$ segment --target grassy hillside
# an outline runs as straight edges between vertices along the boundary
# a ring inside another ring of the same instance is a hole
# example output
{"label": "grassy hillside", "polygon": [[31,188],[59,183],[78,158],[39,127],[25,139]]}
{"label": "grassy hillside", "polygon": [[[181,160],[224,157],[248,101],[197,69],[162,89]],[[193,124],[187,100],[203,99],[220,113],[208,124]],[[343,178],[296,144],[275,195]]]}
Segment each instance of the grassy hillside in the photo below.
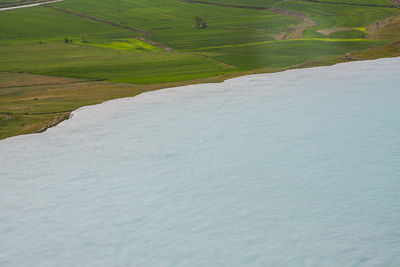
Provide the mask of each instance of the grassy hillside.
{"label": "grassy hillside", "polygon": [[[84,105],[92,104],[118,97],[134,95],[144,91],[175,85],[198,82],[215,81],[247,73],[276,71],[294,67],[327,64],[348,60],[397,55],[400,35],[400,9],[392,7],[394,3],[388,0],[324,0],[318,1],[294,0],[213,0],[203,1],[181,0],[68,0],[43,6],[4,11],[0,11],[0,138],[44,129],[62,120],[72,110]],[[195,16],[207,23],[205,28],[195,28]],[[0,3],[13,2],[21,2],[0,0]]]}
{"label": "grassy hillside", "polygon": [[96,79],[94,80],[102,79],[110,81],[144,84],[161,83],[195,79],[206,77],[222,73],[230,68],[211,59],[192,53],[143,52],[95,47],[83,45],[79,45],[60,43],[50,43],[48,44],[13,45],[3,46],[0,53],[1,60],[0,65],[0,70],[5,71],[22,72],[79,78]]}

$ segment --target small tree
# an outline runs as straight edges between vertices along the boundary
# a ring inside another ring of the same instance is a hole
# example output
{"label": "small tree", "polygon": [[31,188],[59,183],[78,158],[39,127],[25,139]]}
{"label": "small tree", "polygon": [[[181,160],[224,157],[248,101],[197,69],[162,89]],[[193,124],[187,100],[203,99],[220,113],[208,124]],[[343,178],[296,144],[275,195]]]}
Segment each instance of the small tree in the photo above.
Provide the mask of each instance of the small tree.
{"label": "small tree", "polygon": [[195,24],[196,28],[201,29],[201,28],[205,28],[207,27],[206,18],[205,16],[203,17],[196,16],[194,19],[195,20]]}

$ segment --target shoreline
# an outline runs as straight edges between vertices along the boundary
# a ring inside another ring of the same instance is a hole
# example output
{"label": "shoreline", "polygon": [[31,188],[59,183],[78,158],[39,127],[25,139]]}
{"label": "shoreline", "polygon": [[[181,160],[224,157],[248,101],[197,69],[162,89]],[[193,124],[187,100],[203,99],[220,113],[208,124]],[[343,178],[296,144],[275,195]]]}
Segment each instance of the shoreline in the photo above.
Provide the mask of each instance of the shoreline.
{"label": "shoreline", "polygon": [[9,243],[1,253],[3,266],[29,265],[31,261],[44,266],[114,265],[174,266],[179,264],[190,266],[274,266],[352,266],[370,256],[365,266],[383,266],[389,262],[400,267],[400,258],[394,245],[400,243],[400,235],[397,199],[400,193],[399,167],[400,153],[400,123],[398,119],[400,95],[400,57],[306,69],[298,69],[270,74],[251,75],[231,79],[219,84],[201,84],[155,91],[130,98],[113,100],[94,106],[86,106],[73,112],[72,118],[42,134],[21,137],[0,142],[0,173],[2,184],[0,191],[2,202],[0,230],[4,242]]}
{"label": "shoreline", "polygon": [[[163,79],[165,78],[143,80],[139,79],[120,79],[115,82],[110,82],[118,75],[101,76],[88,76],[71,73],[70,77],[60,76],[50,76],[46,74],[35,74],[33,69],[20,69],[28,72],[21,72],[21,76],[30,76],[34,79],[55,80],[55,85],[51,88],[50,83],[34,84],[29,82],[29,77],[22,83],[17,82],[18,77],[14,80],[8,78],[7,74],[16,77],[19,69],[11,69],[17,72],[9,72],[7,67],[0,75],[0,82],[5,77],[5,83],[0,83],[0,88],[4,90],[0,97],[0,140],[15,136],[43,132],[68,119],[71,112],[83,106],[99,104],[109,100],[127,97],[133,97],[145,92],[186,85],[208,83],[221,83],[228,79],[254,74],[281,72],[287,70],[323,66],[330,66],[340,63],[400,56],[400,33],[389,34],[381,29],[391,30],[391,22],[395,27],[399,21],[400,17],[396,12],[396,15],[375,22],[363,28],[367,36],[362,39],[353,39],[361,42],[379,41],[378,46],[372,48],[358,47],[363,50],[346,50],[334,55],[321,53],[313,56],[313,61],[307,58],[298,59],[284,63],[264,64],[244,67],[229,65],[199,52],[199,56],[203,56],[230,69],[211,72],[204,75],[194,75],[186,77],[177,76],[173,79]],[[303,36],[303,32],[294,39],[294,36],[289,36],[295,28],[308,19],[307,15],[273,7],[251,7],[231,5],[223,5],[236,8],[249,8],[266,10],[298,19],[300,23],[295,25],[293,29],[283,32],[286,37],[282,35],[279,39],[288,39],[294,40]],[[45,4],[60,2],[65,0],[42,0],[43,2],[3,8],[0,11],[41,5],[49,7]],[[94,17],[63,10],[70,14],[99,21]],[[352,39],[315,39],[309,38],[315,41],[321,40],[331,42],[348,40]],[[77,85],[68,86],[63,84],[62,79],[69,79]],[[11,96],[16,92],[21,92],[27,87],[25,96]],[[180,1],[216,5],[220,5],[201,1]],[[158,70],[153,76],[155,77],[162,76],[162,71]],[[50,73],[50,75],[69,75],[62,72]],[[269,65],[284,65],[284,67],[262,67]],[[152,84],[136,84],[127,82],[147,82]],[[96,77],[104,81],[99,83],[95,78],[84,78],[86,77]],[[295,64],[302,60],[309,60],[302,63]],[[169,80],[177,80],[173,82],[164,83]],[[207,47],[204,49],[219,48],[215,47]],[[86,73],[85,68],[80,73]],[[348,51],[352,51],[345,54],[340,54]],[[132,27],[131,30],[138,31]],[[392,21],[396,18],[396,23]],[[276,42],[271,40],[266,42]],[[353,28],[345,28],[349,30]]]}
{"label": "shoreline", "polygon": [[82,106],[66,114],[62,114],[54,119],[48,121],[37,131],[29,133],[21,134],[0,139],[0,142],[16,138],[20,138],[26,136],[46,133],[50,129],[55,128],[64,122],[69,121],[81,111],[89,108],[106,104],[115,101],[120,101],[126,99],[132,99],[147,93],[160,91],[189,86],[200,86],[206,84],[219,84],[226,83],[232,80],[243,78],[255,75],[263,75],[283,73],[289,71],[298,71],[304,69],[310,70],[317,68],[326,68],[344,64],[348,64],[361,63],[367,61],[377,61],[396,58],[400,58],[400,53],[399,55],[390,57],[384,57],[372,59],[360,59],[348,61],[344,59],[338,62],[334,62],[330,64],[324,64],[321,62],[310,62],[312,63],[308,62],[280,70],[267,72],[257,71],[253,71],[237,74],[239,75],[228,75],[211,77],[206,79],[200,79],[204,82],[199,82],[198,80],[194,80],[183,82],[179,82],[167,84],[160,84],[160,87],[152,90],[147,90],[135,95],[117,98],[106,100],[100,103]]}

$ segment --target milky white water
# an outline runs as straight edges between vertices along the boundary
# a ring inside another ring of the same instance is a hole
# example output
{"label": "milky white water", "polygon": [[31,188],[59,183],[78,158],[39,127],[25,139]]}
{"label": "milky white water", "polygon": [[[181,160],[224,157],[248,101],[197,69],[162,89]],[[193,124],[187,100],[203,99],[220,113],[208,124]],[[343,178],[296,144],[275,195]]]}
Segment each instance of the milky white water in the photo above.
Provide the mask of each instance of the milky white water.
{"label": "milky white water", "polygon": [[296,266],[396,266],[400,266],[400,58],[340,64],[334,66],[289,71],[273,74],[254,75],[232,79],[220,84],[206,84],[161,90],[79,109],[71,119],[41,134],[21,136],[0,141],[0,266]]}

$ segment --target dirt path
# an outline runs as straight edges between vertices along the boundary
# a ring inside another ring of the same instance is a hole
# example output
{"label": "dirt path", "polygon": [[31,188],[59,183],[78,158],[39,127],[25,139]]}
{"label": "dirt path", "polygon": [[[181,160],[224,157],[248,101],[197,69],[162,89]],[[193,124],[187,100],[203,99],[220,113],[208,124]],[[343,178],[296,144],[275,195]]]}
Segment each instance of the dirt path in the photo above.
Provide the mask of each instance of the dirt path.
{"label": "dirt path", "polygon": [[46,4],[48,4],[60,2],[65,1],[63,0],[53,0],[55,1],[50,1],[37,3],[25,5],[11,6],[13,7],[0,8],[0,11],[3,11],[16,9],[32,7],[39,6]]}
{"label": "dirt path", "polygon": [[155,46],[167,52],[172,52],[173,50],[173,48],[165,46],[154,41],[141,37],[138,38],[138,39],[149,44],[153,46]]}
{"label": "dirt path", "polygon": [[273,37],[277,40],[278,40],[299,39],[303,37],[303,34],[306,29],[313,26],[317,25],[315,22],[308,18],[304,18],[300,20],[301,21],[290,30],[289,31],[274,35]]}
{"label": "dirt path", "polygon": [[280,33],[273,36],[276,40],[296,39],[302,38],[304,31],[308,28],[316,25],[316,23],[303,14],[275,7],[269,7],[247,6],[235,5],[229,4],[213,3],[205,1],[191,0],[180,0],[181,2],[210,5],[224,7],[238,8],[247,9],[262,10],[269,11],[274,13],[291,17],[296,19],[300,22],[287,32]]}
{"label": "dirt path", "polygon": [[231,69],[236,67],[231,65],[230,65],[220,61],[210,56],[203,54],[200,53],[198,54],[208,59],[213,61],[226,67]]}

